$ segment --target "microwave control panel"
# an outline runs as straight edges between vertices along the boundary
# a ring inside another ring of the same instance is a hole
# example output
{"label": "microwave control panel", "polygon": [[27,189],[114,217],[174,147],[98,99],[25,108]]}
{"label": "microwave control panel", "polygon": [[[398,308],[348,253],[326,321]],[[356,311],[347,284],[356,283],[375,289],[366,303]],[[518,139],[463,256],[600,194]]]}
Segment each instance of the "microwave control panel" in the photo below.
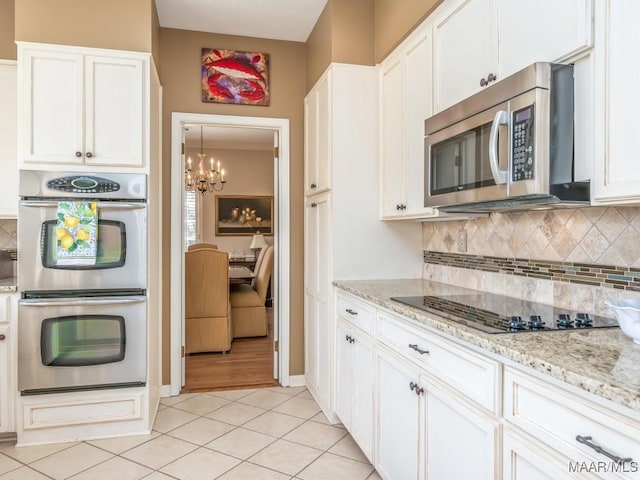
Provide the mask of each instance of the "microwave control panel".
{"label": "microwave control panel", "polygon": [[54,179],[47,182],[47,186],[49,189],[83,194],[84,193],[100,193],[115,192],[120,189],[120,184],[114,181],[100,177],[88,176],[68,176]]}
{"label": "microwave control panel", "polygon": [[534,167],[535,163],[534,146],[534,105],[513,112],[512,149],[512,182],[523,180],[529,180],[534,178]]}

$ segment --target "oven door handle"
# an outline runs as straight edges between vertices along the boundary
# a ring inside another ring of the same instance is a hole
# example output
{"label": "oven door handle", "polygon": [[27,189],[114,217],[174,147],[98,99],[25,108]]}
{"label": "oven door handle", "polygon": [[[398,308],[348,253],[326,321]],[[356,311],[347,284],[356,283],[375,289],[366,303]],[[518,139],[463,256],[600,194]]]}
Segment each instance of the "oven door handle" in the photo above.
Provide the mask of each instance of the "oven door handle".
{"label": "oven door handle", "polygon": [[[114,209],[127,210],[142,209],[146,208],[146,203],[111,202],[95,202],[97,207],[101,209]],[[55,201],[27,200],[24,200],[19,203],[22,206],[40,208],[57,208],[59,202]],[[75,201],[74,199],[69,201]]]}
{"label": "oven door handle", "polygon": [[83,306],[106,305],[133,304],[145,302],[146,296],[114,296],[116,297],[98,298],[92,298],[70,299],[66,298],[44,299],[23,299],[19,301],[19,306],[36,307]]}
{"label": "oven door handle", "polygon": [[508,125],[509,119],[508,111],[500,110],[496,112],[496,113],[490,129],[489,144],[489,163],[494,181],[498,185],[507,183],[507,178],[508,170],[501,170],[499,165],[498,150],[498,132],[500,125]]}

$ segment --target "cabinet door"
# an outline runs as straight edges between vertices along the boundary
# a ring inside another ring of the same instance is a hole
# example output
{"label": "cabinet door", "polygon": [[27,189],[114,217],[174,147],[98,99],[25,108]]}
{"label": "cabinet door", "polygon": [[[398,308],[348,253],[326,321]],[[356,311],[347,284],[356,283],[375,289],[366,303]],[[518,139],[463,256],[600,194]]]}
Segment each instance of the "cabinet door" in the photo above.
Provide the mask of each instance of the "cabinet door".
{"label": "cabinet door", "polygon": [[354,372],[353,349],[350,340],[353,336],[351,330],[345,326],[343,321],[338,320],[336,331],[336,361],[335,370],[336,374],[335,385],[335,412],[347,429],[352,433],[352,423],[351,419],[354,390],[353,384],[355,375]]}
{"label": "cabinet door", "polygon": [[317,331],[318,327],[319,307],[316,297],[306,292],[304,303],[304,319],[305,351],[305,376],[308,387],[316,393],[318,389],[318,366],[319,360]]}
{"label": "cabinet door", "polygon": [[[564,462],[565,469],[559,468],[559,466],[552,461],[545,450],[552,451],[550,448],[538,448],[536,443],[529,438],[523,438],[518,435],[512,434],[509,430],[505,429],[503,433],[503,480],[561,480],[578,477],[568,475],[568,470],[569,460]],[[593,478],[591,475],[579,478]]]}
{"label": "cabinet door", "polygon": [[13,415],[11,387],[11,383],[12,367],[15,362],[11,360],[10,351],[10,338],[11,340],[10,326],[6,324],[0,324],[0,432],[7,432],[13,430]]}
{"label": "cabinet door", "polygon": [[305,194],[308,196],[317,193],[317,173],[318,151],[318,91],[314,88],[305,98],[305,173]]}
{"label": "cabinet door", "polygon": [[355,333],[352,345],[353,363],[353,401],[351,411],[351,434],[369,460],[373,460],[373,425],[374,421],[373,412],[373,384],[374,380],[372,367],[374,363],[373,354],[373,344],[364,333]]}
{"label": "cabinet door", "polygon": [[21,137],[21,159],[27,162],[34,162],[68,164],[82,164],[84,151],[83,136],[83,55],[26,50],[22,59],[23,77],[22,107],[24,112],[22,120],[24,131]]}
{"label": "cabinet door", "polygon": [[637,86],[640,76],[640,62],[637,55],[638,43],[638,28],[635,22],[628,19],[640,18],[640,2],[632,0],[596,1],[596,20],[597,24],[596,53],[595,109],[594,113],[596,141],[593,184],[592,189],[594,201],[601,203],[637,203],[640,199],[640,172],[637,161],[637,113],[640,109],[640,91]]}
{"label": "cabinet door", "polygon": [[142,61],[107,57],[87,56],[85,60],[86,115],[85,136],[85,161],[86,165],[125,166],[142,166],[144,162],[143,147],[144,130],[143,73]]}
{"label": "cabinet door", "polygon": [[406,173],[405,177],[406,187],[406,202],[407,208],[402,212],[406,215],[414,215],[423,213],[432,214],[432,209],[424,207],[424,121],[432,114],[432,63],[430,29],[422,28],[407,46],[404,52],[405,76],[404,89],[405,97]]}
{"label": "cabinet door", "polygon": [[406,205],[405,180],[406,155],[404,129],[404,78],[402,56],[398,55],[388,59],[382,64],[380,74],[380,104],[381,108],[380,117],[381,166],[380,170],[381,212],[382,218],[391,218],[402,216],[403,210],[403,205]]}
{"label": "cabinet door", "polygon": [[465,0],[454,10],[435,20],[434,29],[434,111],[440,111],[481,90],[481,79],[487,79],[490,73],[497,75],[498,59],[497,45],[498,41],[496,18],[498,17],[495,0]]}
{"label": "cabinet door", "polygon": [[499,18],[499,51],[501,79],[535,62],[545,61],[554,62],[573,55],[591,46],[592,40],[592,16],[590,0],[538,0],[534,2],[527,0],[498,0]]}
{"label": "cabinet door", "polygon": [[377,386],[377,409],[378,421],[376,467],[385,480],[417,480],[421,472],[419,466],[422,418],[420,412],[423,407],[421,395],[416,395],[415,391],[409,387],[418,383],[419,376],[415,370],[392,354],[379,350],[376,354]]}
{"label": "cabinet door", "polygon": [[444,478],[454,480],[460,479],[493,480],[496,474],[497,425],[482,414],[458,402],[449,394],[429,387],[426,399],[426,424],[427,478],[432,479]]}
{"label": "cabinet door", "polygon": [[0,218],[17,218],[18,210],[18,179],[17,156],[17,71],[16,62],[7,62],[0,60],[0,177],[4,181],[0,193]]}
{"label": "cabinet door", "polygon": [[331,112],[330,77],[327,73],[317,83],[305,99],[305,194],[309,196],[330,189],[331,140],[330,136],[331,126]]}

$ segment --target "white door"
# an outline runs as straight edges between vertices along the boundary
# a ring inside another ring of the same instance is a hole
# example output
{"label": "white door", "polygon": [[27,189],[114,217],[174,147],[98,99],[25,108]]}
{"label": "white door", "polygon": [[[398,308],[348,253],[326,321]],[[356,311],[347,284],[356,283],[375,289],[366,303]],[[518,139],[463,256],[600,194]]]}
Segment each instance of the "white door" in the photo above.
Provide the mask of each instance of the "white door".
{"label": "white door", "polygon": [[498,46],[497,23],[498,14],[494,0],[466,0],[459,8],[436,20],[434,27],[434,50],[435,54],[433,70],[434,74],[434,111],[440,111],[458,102],[482,89],[481,80],[488,81],[489,74],[498,75]]}
{"label": "white door", "polygon": [[377,421],[379,426],[377,434],[377,457],[376,468],[385,480],[416,480],[420,478],[419,458],[421,430],[421,412],[423,408],[422,395],[416,394],[416,388],[422,388],[418,385],[419,376],[415,369],[399,359],[394,355],[385,351],[377,351],[376,356],[377,384]]}
{"label": "white door", "polygon": [[498,0],[499,18],[499,54],[501,79],[535,62],[546,61],[555,61],[575,54],[591,46],[592,42],[591,36],[592,24],[591,0],[537,0],[533,2],[526,0]]}
{"label": "white door", "polygon": [[24,71],[23,108],[25,113],[22,126],[25,130],[21,136],[22,160],[29,162],[68,164],[82,164],[84,159],[83,128],[83,59],[82,55],[26,50],[23,61]]}
{"label": "white door", "polygon": [[496,473],[495,469],[497,444],[497,425],[482,414],[462,404],[446,393],[431,387],[428,391],[426,399],[426,430],[427,478],[431,479],[464,480],[472,478],[476,480],[493,480]]}
{"label": "white door", "polygon": [[0,432],[7,432],[13,430],[13,416],[11,390],[11,376],[14,363],[12,360],[10,353],[11,327],[7,324],[0,324]]}
{"label": "white door", "polygon": [[[279,282],[280,280],[278,268],[278,259],[274,257],[274,267],[272,277],[272,294],[274,298],[273,307],[274,316],[273,329],[274,346],[273,363],[274,373],[273,378],[277,380],[280,378],[279,367],[280,358],[279,349],[275,346],[280,344],[280,325],[278,313],[280,309],[279,296]],[[277,192],[279,187],[278,180],[278,175],[280,147],[279,133],[276,129],[273,133],[274,158],[273,162],[274,180],[274,192]],[[278,232],[280,223],[277,213],[275,219],[274,231]],[[276,235],[274,237],[274,245],[279,241]],[[274,212],[279,212],[277,203],[274,208]],[[278,195],[274,196],[277,202],[279,199]],[[274,251],[278,252],[277,244]]]}
{"label": "white door", "polygon": [[0,193],[0,218],[18,218],[18,179],[17,156],[17,71],[16,62],[0,60],[0,177],[3,181],[3,187]]}
{"label": "white door", "polygon": [[85,161],[87,165],[128,166],[144,166],[143,146],[144,131],[143,66],[142,61],[108,57],[86,56],[85,61],[86,108]]}
{"label": "white door", "polygon": [[405,185],[405,172],[406,158],[404,128],[404,78],[402,58],[399,54],[394,57],[388,59],[381,65],[380,80],[380,105],[381,109],[380,116],[381,168],[380,167],[381,214],[382,218],[392,218],[402,216],[403,208],[406,204]]}
{"label": "white door", "polygon": [[374,401],[373,392],[374,374],[372,366],[374,366],[373,343],[364,333],[354,333],[352,345],[353,381],[352,391],[353,399],[351,410],[351,434],[369,460],[373,461],[373,426],[374,422],[373,409]]}

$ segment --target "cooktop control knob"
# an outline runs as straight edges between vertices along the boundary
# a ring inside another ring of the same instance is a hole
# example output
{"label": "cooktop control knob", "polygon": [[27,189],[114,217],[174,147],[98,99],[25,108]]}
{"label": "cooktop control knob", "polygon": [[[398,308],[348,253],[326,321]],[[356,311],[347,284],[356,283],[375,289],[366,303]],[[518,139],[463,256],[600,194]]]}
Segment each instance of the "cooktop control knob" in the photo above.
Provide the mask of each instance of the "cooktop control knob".
{"label": "cooktop control knob", "polygon": [[557,319],[556,322],[559,329],[562,329],[573,328],[573,322],[569,314],[559,314]]}
{"label": "cooktop control knob", "polygon": [[522,330],[525,328],[525,324],[520,316],[511,316],[509,319],[509,329],[513,331]]}
{"label": "cooktop control knob", "polygon": [[578,313],[577,312],[575,321],[577,329],[578,328],[585,328],[592,327],[592,321],[588,314],[586,313]]}
{"label": "cooktop control knob", "polygon": [[528,325],[530,329],[534,330],[543,329],[546,323],[542,321],[542,317],[539,315],[531,315],[529,321]]}

